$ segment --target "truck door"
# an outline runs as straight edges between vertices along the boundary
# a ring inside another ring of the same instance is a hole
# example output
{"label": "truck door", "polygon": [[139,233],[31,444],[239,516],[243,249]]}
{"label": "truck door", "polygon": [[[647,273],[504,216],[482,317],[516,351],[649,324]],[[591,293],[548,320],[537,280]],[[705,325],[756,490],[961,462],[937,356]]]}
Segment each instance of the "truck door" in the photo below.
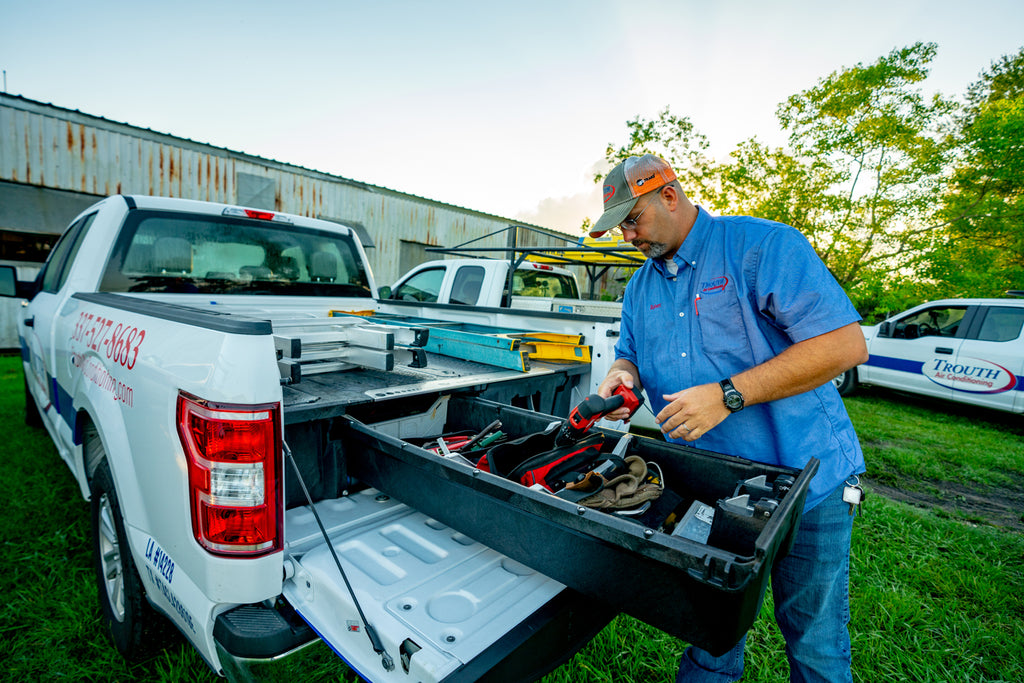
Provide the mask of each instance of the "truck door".
{"label": "truck door", "polygon": [[957,400],[1008,411],[1024,409],[1024,328],[1024,306],[982,306],[979,310],[957,355],[954,364],[950,367],[954,396]]}
{"label": "truck door", "polygon": [[[72,263],[86,233],[96,214],[92,213],[78,220],[68,228],[53,249],[40,275],[41,281],[40,291],[29,301],[25,324],[25,341],[29,354],[29,370],[27,377],[30,391],[35,397],[44,420],[58,437],[58,443],[67,443],[61,434],[61,414],[71,410],[67,396],[61,397],[61,389],[57,382],[57,366],[56,341],[54,337],[58,312],[69,293],[62,290]],[[60,448],[61,456],[66,459],[71,456],[66,448]]]}
{"label": "truck door", "polygon": [[938,305],[916,310],[888,324],[888,334],[879,334],[871,343],[871,356],[869,360],[871,383],[916,393],[947,399],[953,398],[953,391],[943,372],[945,365],[955,359],[966,332],[960,325],[967,312],[967,305]]}

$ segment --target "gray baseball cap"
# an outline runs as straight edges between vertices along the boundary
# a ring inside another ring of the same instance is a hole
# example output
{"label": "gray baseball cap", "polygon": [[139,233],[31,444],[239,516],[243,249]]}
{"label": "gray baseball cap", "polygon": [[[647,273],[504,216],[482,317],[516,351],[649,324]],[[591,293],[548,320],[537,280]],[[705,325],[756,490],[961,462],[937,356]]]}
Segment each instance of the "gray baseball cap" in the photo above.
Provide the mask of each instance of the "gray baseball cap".
{"label": "gray baseball cap", "polygon": [[605,178],[603,190],[604,198],[604,212],[590,230],[589,235],[595,239],[622,223],[633,209],[640,196],[660,188],[676,179],[676,174],[670,165],[663,159],[652,154],[646,154],[642,156],[631,156],[613,168]]}

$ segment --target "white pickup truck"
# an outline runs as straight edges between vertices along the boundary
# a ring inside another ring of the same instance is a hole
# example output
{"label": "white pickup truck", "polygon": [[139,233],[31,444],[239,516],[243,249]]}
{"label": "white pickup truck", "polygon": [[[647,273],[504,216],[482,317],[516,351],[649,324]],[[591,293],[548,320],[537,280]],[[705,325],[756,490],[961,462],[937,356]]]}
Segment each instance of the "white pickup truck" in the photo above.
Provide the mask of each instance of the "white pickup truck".
{"label": "white pickup truck", "polygon": [[621,303],[606,301],[581,300],[577,279],[571,271],[554,265],[524,260],[518,264],[512,277],[510,298],[509,278],[510,262],[503,260],[480,258],[464,258],[428,261],[412,268],[390,287],[382,288],[381,297],[385,299],[489,307],[507,307],[522,310],[621,317]]}
{"label": "white pickup truck", "polygon": [[[364,679],[379,681],[533,680],[566,660],[621,610],[713,651],[724,652],[742,636],[759,611],[772,561],[791,544],[814,466],[799,472],[601,430],[607,450],[659,462],[667,485],[656,506],[633,518],[588,509],[436,451],[423,442],[451,433],[480,435],[498,421],[509,438],[552,431],[552,415],[565,415],[611,362],[606,345],[591,364],[533,364],[523,372],[425,351],[441,308],[418,302],[381,302],[355,231],[332,223],[240,207],[164,198],[113,196],[84,211],[61,237],[35,283],[17,282],[13,268],[0,266],[0,294],[25,298],[19,332],[25,377],[26,420],[43,424],[91,505],[95,572],[102,614],[118,649],[131,659],[159,647],[166,620],[180,630],[215,672],[237,681],[269,678],[328,647]],[[601,345],[615,342],[616,320],[465,308],[470,321],[586,328]],[[700,543],[672,532],[678,514],[718,502],[715,525]],[[407,322],[421,314],[423,327]]]}
{"label": "white pickup truck", "polygon": [[870,355],[868,362],[848,371],[834,380],[841,395],[850,395],[859,384],[875,385],[952,401],[1017,413],[1024,413],[1024,299],[964,298],[928,302],[897,314],[876,325],[862,327]]}

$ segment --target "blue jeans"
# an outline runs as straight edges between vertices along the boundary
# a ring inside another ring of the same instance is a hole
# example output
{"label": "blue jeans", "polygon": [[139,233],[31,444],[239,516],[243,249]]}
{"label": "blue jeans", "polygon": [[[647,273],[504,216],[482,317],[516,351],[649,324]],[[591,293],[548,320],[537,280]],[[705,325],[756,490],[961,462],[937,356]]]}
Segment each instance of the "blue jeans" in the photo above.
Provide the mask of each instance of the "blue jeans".
{"label": "blue jeans", "polygon": [[[851,648],[847,626],[849,622],[849,559],[853,520],[849,504],[842,501],[842,485],[815,508],[804,513],[791,552],[776,565],[771,575],[776,620],[785,639],[791,682],[798,683],[817,681],[851,683]],[[744,637],[733,649],[720,657],[713,657],[704,650],[691,646],[683,653],[676,683],[722,683],[739,680],[743,672]]]}

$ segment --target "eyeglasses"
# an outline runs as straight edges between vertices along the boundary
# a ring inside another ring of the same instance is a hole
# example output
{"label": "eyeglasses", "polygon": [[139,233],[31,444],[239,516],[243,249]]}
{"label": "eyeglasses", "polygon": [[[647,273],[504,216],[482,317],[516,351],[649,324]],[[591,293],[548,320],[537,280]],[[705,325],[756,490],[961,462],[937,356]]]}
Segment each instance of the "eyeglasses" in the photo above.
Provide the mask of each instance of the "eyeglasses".
{"label": "eyeglasses", "polygon": [[633,217],[625,219],[617,226],[607,231],[614,236],[621,236],[623,230],[636,230],[638,221],[643,214],[652,202],[654,197],[660,192],[655,191],[650,193],[651,197],[640,213]]}

